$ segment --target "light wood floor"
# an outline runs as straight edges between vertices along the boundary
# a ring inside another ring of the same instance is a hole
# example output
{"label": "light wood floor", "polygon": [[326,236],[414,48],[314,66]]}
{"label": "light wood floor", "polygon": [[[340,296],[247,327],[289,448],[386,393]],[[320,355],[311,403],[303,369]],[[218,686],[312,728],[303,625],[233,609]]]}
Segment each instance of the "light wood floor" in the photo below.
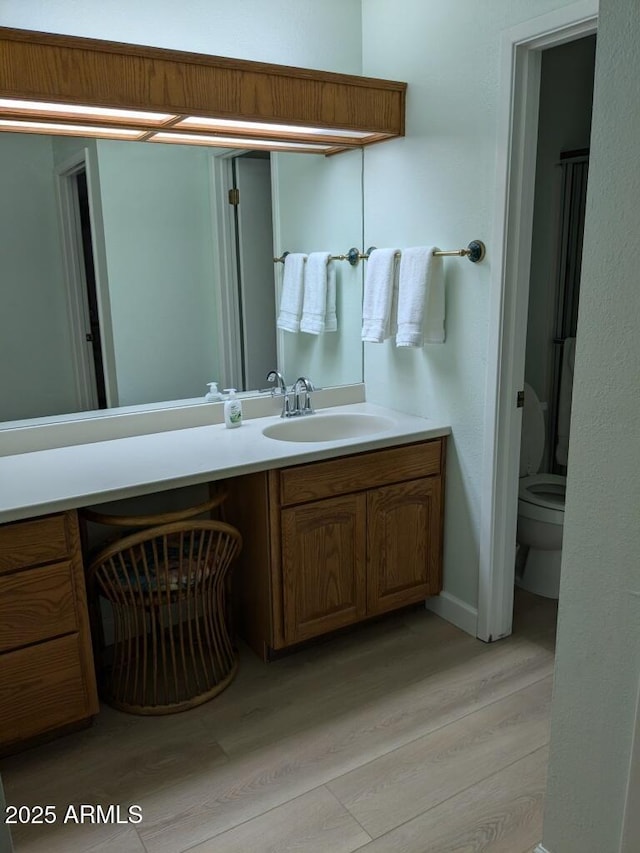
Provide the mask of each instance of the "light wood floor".
{"label": "light wood floor", "polygon": [[[14,827],[15,853],[261,853],[351,853],[530,853],[541,838],[543,796],[545,785],[556,614],[555,602],[518,593],[514,636],[486,646],[422,609],[392,617],[267,665],[243,648],[239,676],[224,694],[198,709],[166,718],[137,718],[104,707],[92,728],[0,762],[8,804],[56,804],[58,820],[55,825]],[[142,805],[143,823],[96,825],[61,822],[68,804],[121,804],[122,820],[130,803]]]}

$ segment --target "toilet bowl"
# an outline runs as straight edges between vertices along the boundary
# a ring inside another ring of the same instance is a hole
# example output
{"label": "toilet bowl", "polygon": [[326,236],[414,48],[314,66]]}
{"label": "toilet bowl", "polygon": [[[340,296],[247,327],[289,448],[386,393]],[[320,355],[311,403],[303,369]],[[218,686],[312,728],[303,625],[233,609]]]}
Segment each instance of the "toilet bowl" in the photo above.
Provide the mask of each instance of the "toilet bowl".
{"label": "toilet bowl", "polygon": [[566,477],[547,473],[538,473],[543,457],[545,441],[545,427],[543,407],[533,389],[525,383],[521,444],[517,534],[518,552],[515,581],[516,585],[538,595],[557,599],[559,594],[560,573],[566,482]]}

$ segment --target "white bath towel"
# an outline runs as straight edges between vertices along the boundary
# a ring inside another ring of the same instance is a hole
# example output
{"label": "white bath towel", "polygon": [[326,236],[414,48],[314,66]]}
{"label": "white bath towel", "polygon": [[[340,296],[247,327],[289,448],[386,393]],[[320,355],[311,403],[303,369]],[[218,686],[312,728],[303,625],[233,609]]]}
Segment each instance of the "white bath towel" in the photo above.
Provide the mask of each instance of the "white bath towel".
{"label": "white bath towel", "polygon": [[277,323],[277,328],[294,333],[299,331],[303,300],[304,267],[307,256],[302,253],[288,253],[285,259],[282,290]]}
{"label": "white bath towel", "polygon": [[[335,271],[328,252],[314,252],[309,255],[305,265],[304,278],[304,290],[302,316],[300,323],[300,331],[316,335],[320,334],[325,331],[335,331],[337,327],[335,308]],[[334,300],[330,306],[330,299]],[[330,277],[332,281],[330,287]]]}
{"label": "white bath towel", "polygon": [[560,465],[567,466],[569,443],[570,420],[575,357],[576,338],[568,337],[564,340],[562,356],[558,408],[556,459]]}
{"label": "white bath towel", "polygon": [[397,267],[396,256],[400,250],[392,248],[374,249],[366,262],[363,303],[362,340],[366,342],[380,343],[391,335],[392,323],[392,307],[394,303],[394,287],[396,287],[396,271]]}
{"label": "white bath towel", "polygon": [[444,280],[442,258],[434,256],[435,247],[415,247],[402,250],[399,273],[396,346],[401,347],[421,347],[425,343],[443,343],[445,339],[444,321],[445,317]]}

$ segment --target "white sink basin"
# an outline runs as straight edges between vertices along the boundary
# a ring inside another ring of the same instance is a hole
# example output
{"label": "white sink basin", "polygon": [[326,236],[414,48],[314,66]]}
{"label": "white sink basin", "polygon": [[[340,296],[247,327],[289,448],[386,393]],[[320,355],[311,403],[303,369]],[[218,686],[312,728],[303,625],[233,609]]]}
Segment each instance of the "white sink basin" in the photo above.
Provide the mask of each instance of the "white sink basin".
{"label": "white sink basin", "polygon": [[352,413],[337,413],[317,414],[281,420],[264,428],[262,432],[266,437],[283,441],[302,442],[320,442],[359,437],[389,430],[394,426],[394,421],[388,417],[372,414]]}

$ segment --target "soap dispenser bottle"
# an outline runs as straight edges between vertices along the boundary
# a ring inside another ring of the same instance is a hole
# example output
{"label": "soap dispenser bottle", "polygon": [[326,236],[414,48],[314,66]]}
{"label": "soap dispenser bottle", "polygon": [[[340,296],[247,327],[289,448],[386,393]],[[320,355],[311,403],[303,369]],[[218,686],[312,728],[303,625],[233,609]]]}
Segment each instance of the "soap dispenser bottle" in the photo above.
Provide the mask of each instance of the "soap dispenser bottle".
{"label": "soap dispenser bottle", "polygon": [[205,396],[205,401],[210,402],[218,401],[222,400],[222,397],[218,390],[217,386],[217,382],[211,382],[207,383],[209,388],[208,392]]}
{"label": "soap dispenser bottle", "polygon": [[242,425],[242,408],[241,401],[236,398],[236,389],[225,389],[225,393],[228,395],[224,405],[224,417],[226,428],[235,428]]}

